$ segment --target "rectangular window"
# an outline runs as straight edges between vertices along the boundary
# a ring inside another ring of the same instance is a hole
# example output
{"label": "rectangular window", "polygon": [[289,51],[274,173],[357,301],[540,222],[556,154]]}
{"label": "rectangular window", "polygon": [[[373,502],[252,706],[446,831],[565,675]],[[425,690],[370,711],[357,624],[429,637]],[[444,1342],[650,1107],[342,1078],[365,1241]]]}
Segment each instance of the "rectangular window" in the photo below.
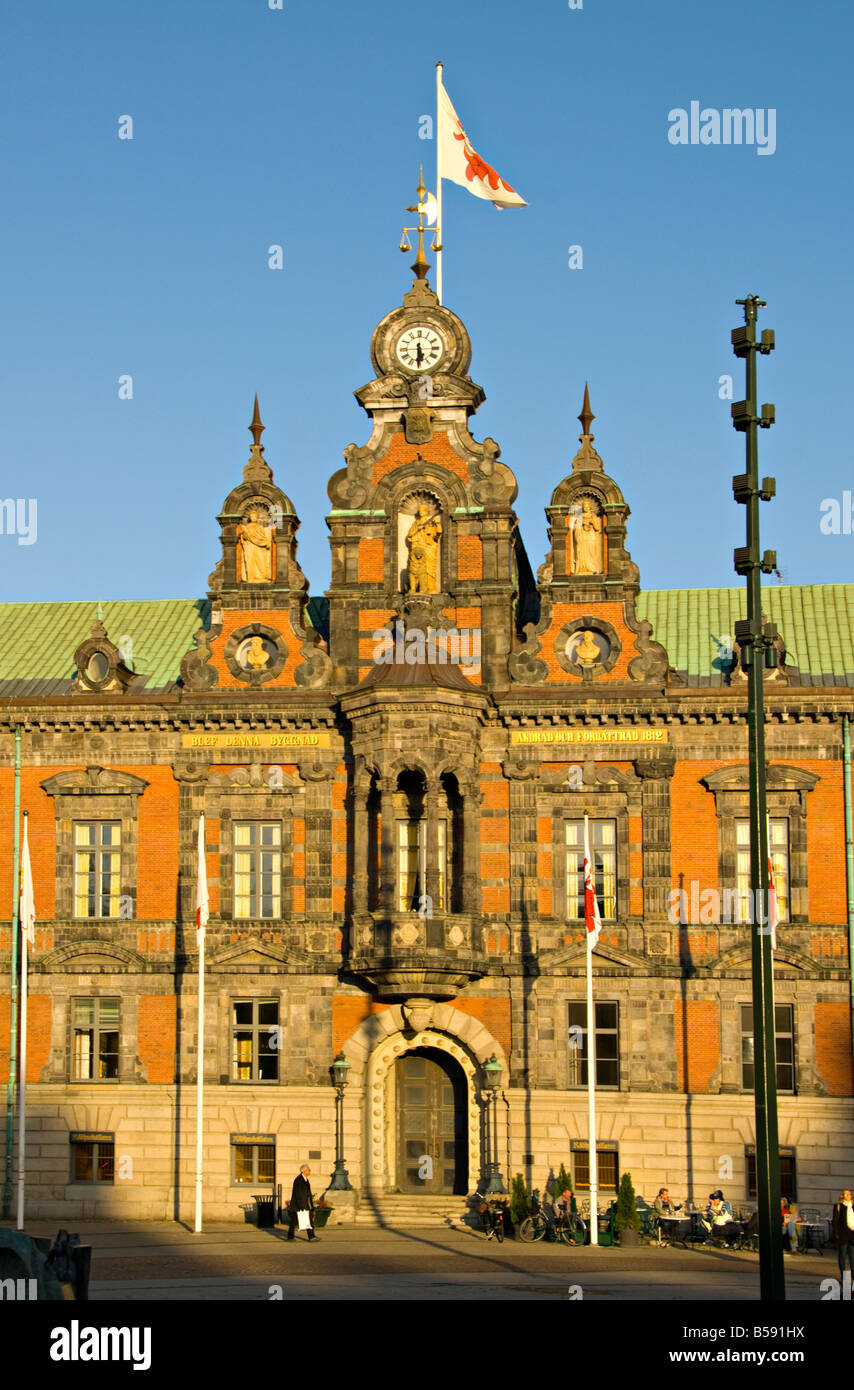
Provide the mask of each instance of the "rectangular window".
{"label": "rectangular window", "polygon": [[101,1139],[95,1141],[77,1140],[71,1139],[71,1167],[72,1181],[76,1183],[114,1183],[114,1142]]}
{"label": "rectangular window", "polygon": [[279,1009],[276,1001],[245,1000],[232,1002],[232,1080],[249,1082],[278,1081],[279,1059],[282,1037],[278,1024]]}
{"label": "rectangular window", "polygon": [[[616,1145],[606,1144],[596,1144],[598,1191],[616,1192],[618,1187],[618,1150]],[[579,1191],[590,1190],[589,1144],[579,1141],[571,1141],[574,1188]]]}
{"label": "rectangular window", "polygon": [[119,1080],[119,998],[85,998],[72,1001],[72,1080]]}
{"label": "rectangular window", "polygon": [[[786,1196],[794,1203],[797,1199],[796,1153],[793,1147],[779,1150],[781,1184],[780,1188],[781,1196]],[[748,1146],[745,1151],[746,1159],[747,1191],[747,1198],[757,1198],[756,1159],[755,1146]]]}
{"label": "rectangular window", "polygon": [[[591,820],[589,822],[589,830],[594,882],[600,914],[603,920],[615,920],[617,915],[616,892],[616,820]],[[566,820],[566,915],[569,920],[584,921],[584,881],[583,872],[584,850],[584,820]]]}
{"label": "rectangular window", "polygon": [[[421,896],[427,892],[427,821],[423,819],[417,821],[405,820],[397,821],[397,910],[401,912],[418,911],[421,904]],[[446,908],[447,882],[447,822],[440,817],[437,826],[438,863],[437,868],[437,885],[438,901],[433,904],[434,911],[444,912]]]}
{"label": "rectangular window", "polygon": [[234,824],[234,918],[277,919],[281,917],[281,825],[277,823],[249,823]]}
{"label": "rectangular window", "polygon": [[[778,1092],[793,1094],[795,1089],[795,1058],[793,1016],[793,1006],[777,1004],[775,1008],[776,1083]],[[742,1085],[745,1090],[753,1091],[755,1083],[753,1010],[752,1003],[741,1007],[742,1063]]]}
{"label": "rectangular window", "polygon": [[79,918],[118,918],[120,913],[121,857],[121,826],[119,822],[90,822],[74,824],[74,860],[75,916]]}
{"label": "rectangular window", "polygon": [[232,1142],[232,1184],[263,1185],[272,1187],[275,1182],[275,1143],[254,1143]]}
{"label": "rectangular window", "polygon": [[[769,854],[772,864],[777,901],[778,920],[783,921],[789,920],[789,862],[788,819],[784,817],[771,817],[769,821]],[[736,898],[734,920],[741,923],[752,922],[757,915],[751,913],[750,842],[750,824],[748,819],[740,818],[736,820]]]}
{"label": "rectangular window", "polygon": [[[619,1021],[619,1007],[617,1002],[596,1001],[594,1005],[595,1022],[596,1086],[603,1089],[618,1089],[620,1082]],[[571,1001],[568,1006],[569,1088],[586,1087],[588,1083],[588,1061],[587,1006],[585,1001]]]}

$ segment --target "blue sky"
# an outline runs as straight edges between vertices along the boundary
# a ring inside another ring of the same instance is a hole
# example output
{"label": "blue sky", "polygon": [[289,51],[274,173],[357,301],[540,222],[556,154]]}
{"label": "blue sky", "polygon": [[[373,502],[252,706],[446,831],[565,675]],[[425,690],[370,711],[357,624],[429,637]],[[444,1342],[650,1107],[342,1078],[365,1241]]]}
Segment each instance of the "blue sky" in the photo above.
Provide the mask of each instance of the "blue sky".
{"label": "blue sky", "polygon": [[[0,534],[0,597],[7,601],[201,596],[219,553],[216,515],[247,460],[253,392],[260,394],[268,461],[301,517],[299,557],[315,594],[329,586],[326,484],[348,442],[364,443],[370,423],[351,395],[372,376],[367,349],[374,326],[410,286],[409,260],[396,249],[421,162],[432,187],[436,145],[419,137],[419,117],[434,113],[435,61],[473,144],[530,203],[525,210],[498,212],[454,185],[445,184],[445,302],[463,317],[473,341],[472,375],[488,395],[471,428],[496,439],[519,481],[518,517],[534,569],[547,549],[544,507],[575,453],[584,380],[589,378],[597,449],[632,507],[627,540],[645,588],[735,585],[730,552],[744,540],[744,512],[731,501],[730,475],[743,470],[743,438],[733,432],[717,381],[729,372],[740,399],[744,369],[731,355],[728,332],[742,319],[734,299],[757,292],[769,302],[760,325],[776,329],[777,353],[759,361],[760,400],[776,403],[778,425],[760,436],[760,470],[777,476],[778,500],[763,509],[762,545],[776,548],[786,583],[848,581],[854,536],[821,534],[820,502],[854,485],[848,440],[851,297],[850,57],[854,25],[847,0],[717,0],[584,0],[581,11],[562,3],[333,4],[261,0],[87,0],[84,6],[11,0],[2,16],[2,366],[0,497],[38,499],[36,543]],[[777,149],[669,144],[668,111],[695,101],[706,107],[775,108]],[[269,245],[283,245],[283,270],[268,269]],[[133,116],[134,140],[118,140],[120,116]],[[583,270],[568,268],[568,246],[583,246]],[[118,399],[121,375],[133,376],[133,400]]]}

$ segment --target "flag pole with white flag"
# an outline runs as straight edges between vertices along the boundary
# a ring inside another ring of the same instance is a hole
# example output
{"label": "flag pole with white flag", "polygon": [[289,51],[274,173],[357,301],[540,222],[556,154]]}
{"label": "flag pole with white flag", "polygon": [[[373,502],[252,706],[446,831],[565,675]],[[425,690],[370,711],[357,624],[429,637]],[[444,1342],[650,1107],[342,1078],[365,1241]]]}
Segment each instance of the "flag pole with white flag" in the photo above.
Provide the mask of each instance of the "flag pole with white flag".
{"label": "flag pole with white flag", "polygon": [[21,857],[19,915],[21,927],[21,985],[19,1079],[18,1087],[19,1109],[17,1215],[17,1230],[23,1230],[24,1222],[26,1148],[26,1077],[27,1055],[27,982],[28,946],[35,946],[34,926],[35,917],[33,883],[28,844],[28,813],[24,811],[23,841]]}
{"label": "flag pole with white flag", "polygon": [[590,1242],[592,1246],[598,1246],[598,1161],[596,1142],[595,1078],[596,1060],[595,1023],[593,996],[592,956],[601,932],[601,921],[595,887],[589,837],[589,821],[586,813],[584,819],[584,909],[587,940],[586,978],[587,982],[588,1096],[590,1215]]}
{"label": "flag pole with white flag", "polygon": [[[442,179],[448,179],[466,188],[477,197],[489,201],[498,209],[526,207],[526,202],[474,149],[445,90],[442,79],[443,65],[440,61],[437,65],[437,221],[440,243],[444,238],[444,225],[442,219]],[[437,250],[437,297],[442,303],[442,271],[441,250]]]}
{"label": "flag pole with white flag", "polygon": [[200,815],[198,837],[196,912],[197,939],[199,950],[198,1016],[197,1037],[197,1107],[195,1198],[195,1213],[194,1232],[199,1233],[202,1229],[203,1153],[204,1049],[204,1013],[205,931],[209,914],[205,851],[205,823],[204,814]]}

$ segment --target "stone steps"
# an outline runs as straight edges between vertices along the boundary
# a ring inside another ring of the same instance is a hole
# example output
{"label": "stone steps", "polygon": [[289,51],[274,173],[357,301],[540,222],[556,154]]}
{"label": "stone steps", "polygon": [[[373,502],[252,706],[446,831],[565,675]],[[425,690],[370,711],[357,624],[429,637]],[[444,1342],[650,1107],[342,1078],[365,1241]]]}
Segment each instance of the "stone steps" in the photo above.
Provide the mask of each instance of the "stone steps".
{"label": "stone steps", "polygon": [[461,1227],[469,1211],[466,1196],[455,1196],[423,1197],[404,1194],[390,1194],[373,1200],[362,1196],[356,1216],[356,1225],[379,1227],[425,1227],[451,1224]]}

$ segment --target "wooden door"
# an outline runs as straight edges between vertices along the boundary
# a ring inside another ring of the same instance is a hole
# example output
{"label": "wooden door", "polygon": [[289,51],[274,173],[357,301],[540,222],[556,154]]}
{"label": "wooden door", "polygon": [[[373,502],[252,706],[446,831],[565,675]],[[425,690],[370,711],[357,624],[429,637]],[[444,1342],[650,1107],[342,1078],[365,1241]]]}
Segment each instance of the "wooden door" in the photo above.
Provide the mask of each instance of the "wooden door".
{"label": "wooden door", "polygon": [[414,1051],[398,1059],[396,1067],[397,1117],[397,1181],[400,1192],[427,1194],[451,1194],[466,1192],[467,1173],[465,1125],[465,1077],[457,1064],[441,1054]]}

